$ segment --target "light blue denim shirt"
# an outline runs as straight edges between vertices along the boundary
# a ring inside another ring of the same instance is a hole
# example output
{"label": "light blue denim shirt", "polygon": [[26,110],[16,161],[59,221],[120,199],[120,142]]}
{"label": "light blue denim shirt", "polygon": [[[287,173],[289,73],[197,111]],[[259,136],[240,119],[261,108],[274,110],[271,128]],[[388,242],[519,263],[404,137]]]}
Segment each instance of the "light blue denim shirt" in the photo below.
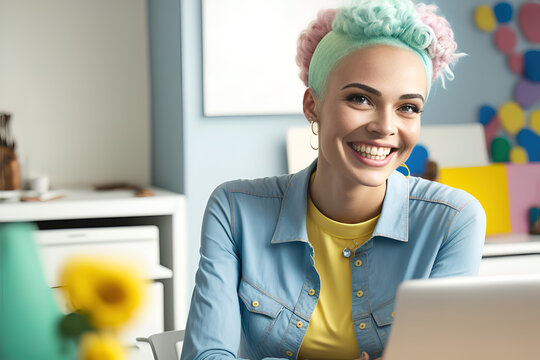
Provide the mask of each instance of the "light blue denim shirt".
{"label": "light blue denim shirt", "polygon": [[[204,215],[199,266],[186,329],[186,334],[181,359],[237,359],[241,342],[241,355],[251,359],[271,358],[296,359],[319,296],[320,279],[314,265],[313,250],[308,241],[306,226],[307,196],[310,175],[316,166],[316,161],[307,168],[295,174],[254,180],[237,180],[220,185],[211,195]],[[415,177],[407,178],[396,171],[389,177],[381,215],[370,239],[350,257],[352,310],[355,333],[360,351],[367,351],[373,360],[380,356],[387,341],[392,322],[395,296],[398,286],[403,280],[477,274],[485,236],[486,217],[480,203],[466,192]],[[365,293],[363,297],[354,296],[359,289]]]}

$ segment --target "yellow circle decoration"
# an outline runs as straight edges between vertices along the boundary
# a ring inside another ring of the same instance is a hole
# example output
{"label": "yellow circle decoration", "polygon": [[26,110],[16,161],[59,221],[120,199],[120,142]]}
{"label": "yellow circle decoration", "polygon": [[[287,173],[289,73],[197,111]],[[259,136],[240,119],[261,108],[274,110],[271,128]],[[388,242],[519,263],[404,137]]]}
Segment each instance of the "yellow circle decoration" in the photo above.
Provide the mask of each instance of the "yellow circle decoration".
{"label": "yellow circle decoration", "polygon": [[511,162],[517,164],[523,164],[528,162],[528,156],[526,151],[523,147],[519,146],[515,146],[511,149],[509,157]]}
{"label": "yellow circle decoration", "polygon": [[529,120],[530,127],[536,134],[540,136],[540,109],[533,111],[530,115],[530,122]]}
{"label": "yellow circle decoration", "polygon": [[476,25],[479,29],[486,32],[490,32],[495,28],[496,24],[496,20],[492,8],[486,5],[479,5],[476,9],[474,16]]}
{"label": "yellow circle decoration", "polygon": [[503,127],[509,134],[514,135],[518,133],[525,125],[525,116],[523,110],[517,102],[511,101],[502,105],[499,109],[498,113],[500,121]]}

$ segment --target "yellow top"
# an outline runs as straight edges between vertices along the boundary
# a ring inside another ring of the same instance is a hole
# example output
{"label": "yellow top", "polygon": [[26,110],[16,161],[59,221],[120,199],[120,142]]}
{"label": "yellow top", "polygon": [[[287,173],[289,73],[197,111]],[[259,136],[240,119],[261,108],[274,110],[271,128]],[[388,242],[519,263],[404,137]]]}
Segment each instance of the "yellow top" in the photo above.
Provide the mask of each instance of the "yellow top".
{"label": "yellow top", "polygon": [[365,243],[371,236],[379,217],[379,215],[365,222],[356,224],[348,224],[337,222],[327,217],[319,211],[308,195],[307,222],[307,228],[308,238],[314,250],[315,267],[319,274],[321,285],[319,298],[311,319],[299,352],[299,359],[354,359],[361,358],[355,335],[352,316],[352,297],[350,263],[350,258],[344,257],[342,253],[344,248],[349,248],[354,255],[354,249]]}

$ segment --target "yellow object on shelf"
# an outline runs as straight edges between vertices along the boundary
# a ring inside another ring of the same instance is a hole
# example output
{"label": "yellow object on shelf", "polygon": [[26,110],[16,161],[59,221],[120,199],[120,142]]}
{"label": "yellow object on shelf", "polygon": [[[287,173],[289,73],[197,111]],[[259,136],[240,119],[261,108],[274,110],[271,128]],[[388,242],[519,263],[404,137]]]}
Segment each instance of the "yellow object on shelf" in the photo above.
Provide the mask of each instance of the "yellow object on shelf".
{"label": "yellow object on shelf", "polygon": [[511,232],[510,212],[506,169],[504,164],[493,164],[488,166],[459,168],[442,168],[440,171],[440,182],[447,185],[460,189],[465,190],[479,200],[486,213],[487,219],[487,227],[486,232],[488,235],[506,233]]}

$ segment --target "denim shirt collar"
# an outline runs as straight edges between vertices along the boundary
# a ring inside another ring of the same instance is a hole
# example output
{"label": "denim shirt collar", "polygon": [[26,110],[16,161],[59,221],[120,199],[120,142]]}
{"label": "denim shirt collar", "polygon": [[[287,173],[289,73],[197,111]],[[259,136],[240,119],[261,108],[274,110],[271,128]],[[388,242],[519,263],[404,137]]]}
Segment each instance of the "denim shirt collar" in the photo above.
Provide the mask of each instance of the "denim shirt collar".
{"label": "denim shirt collar", "polygon": [[[284,195],[278,220],[274,234],[271,241],[272,244],[298,241],[307,242],[308,240],[306,225],[307,205],[307,196],[310,177],[317,164],[317,160],[314,160],[310,166],[291,176],[290,180]],[[373,233],[371,237],[380,236],[405,242],[409,241],[408,240],[409,183],[407,178],[397,171],[394,171],[387,180],[387,187],[381,214]]]}

